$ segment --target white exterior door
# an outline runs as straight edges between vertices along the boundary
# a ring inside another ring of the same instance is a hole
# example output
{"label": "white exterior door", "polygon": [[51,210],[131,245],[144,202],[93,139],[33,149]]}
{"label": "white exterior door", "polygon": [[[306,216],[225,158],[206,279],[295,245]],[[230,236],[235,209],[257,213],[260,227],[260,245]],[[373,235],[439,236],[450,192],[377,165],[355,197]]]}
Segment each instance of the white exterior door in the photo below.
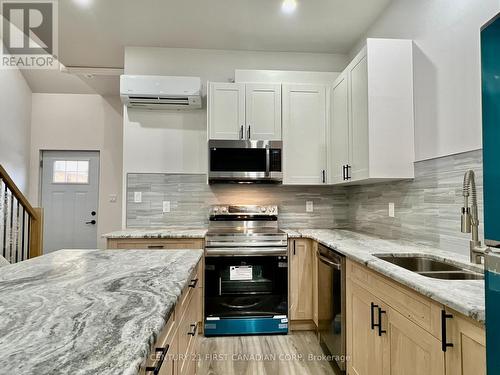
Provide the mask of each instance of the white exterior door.
{"label": "white exterior door", "polygon": [[281,140],[281,84],[274,84],[256,83],[254,84],[246,84],[246,126],[247,124],[246,138],[254,140]]}
{"label": "white exterior door", "polygon": [[208,108],[209,138],[212,139],[234,140],[243,139],[246,133],[245,122],[245,85],[236,83],[209,83],[209,101]]}
{"label": "white exterior door", "polygon": [[99,182],[99,152],[63,151],[44,151],[43,156],[41,190],[42,195],[41,202],[44,212],[44,254],[57,250],[78,248],[83,249],[95,249],[97,245],[98,196]]}
{"label": "white exterior door", "polygon": [[332,93],[332,120],[330,132],[329,171],[329,183],[334,184],[344,182],[344,166],[349,165],[349,116],[348,93],[348,83],[346,74],[342,74],[335,83]]}
{"label": "white exterior door", "polygon": [[351,139],[350,143],[351,151],[350,163],[351,167],[350,175],[353,181],[369,178],[369,153],[368,110],[368,82],[367,59],[366,55],[360,56],[359,60],[354,62],[349,72],[350,94],[351,103],[350,107]]}
{"label": "white exterior door", "polygon": [[326,144],[327,107],[326,103],[327,89],[324,85],[301,85],[283,85],[283,160],[284,184],[307,185],[314,185],[326,183],[326,161],[327,157]]}

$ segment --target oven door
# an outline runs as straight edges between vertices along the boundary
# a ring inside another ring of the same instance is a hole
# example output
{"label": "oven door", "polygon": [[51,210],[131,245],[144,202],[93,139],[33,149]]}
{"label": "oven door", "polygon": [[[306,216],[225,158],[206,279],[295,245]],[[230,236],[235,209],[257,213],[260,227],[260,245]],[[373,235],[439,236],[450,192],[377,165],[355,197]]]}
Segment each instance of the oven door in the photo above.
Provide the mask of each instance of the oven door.
{"label": "oven door", "polygon": [[281,142],[277,141],[246,141],[242,140],[238,141],[213,140],[209,142],[209,183],[222,182],[271,182],[278,183],[282,181],[281,157]]}
{"label": "oven door", "polygon": [[206,256],[205,261],[205,335],[253,334],[270,333],[287,333],[288,329],[287,313],[288,299],[288,261],[286,255],[274,256],[260,255],[262,256]]}

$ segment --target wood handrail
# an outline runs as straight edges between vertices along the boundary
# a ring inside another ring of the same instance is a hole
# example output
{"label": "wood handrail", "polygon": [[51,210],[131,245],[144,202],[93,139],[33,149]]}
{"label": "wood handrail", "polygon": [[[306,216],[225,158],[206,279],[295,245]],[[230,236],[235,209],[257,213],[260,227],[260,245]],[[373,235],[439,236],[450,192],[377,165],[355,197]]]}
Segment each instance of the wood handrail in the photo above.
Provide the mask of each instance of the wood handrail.
{"label": "wood handrail", "polygon": [[19,202],[32,218],[37,218],[37,213],[33,207],[28,200],[20,190],[6,171],[0,163],[0,176],[8,188]]}

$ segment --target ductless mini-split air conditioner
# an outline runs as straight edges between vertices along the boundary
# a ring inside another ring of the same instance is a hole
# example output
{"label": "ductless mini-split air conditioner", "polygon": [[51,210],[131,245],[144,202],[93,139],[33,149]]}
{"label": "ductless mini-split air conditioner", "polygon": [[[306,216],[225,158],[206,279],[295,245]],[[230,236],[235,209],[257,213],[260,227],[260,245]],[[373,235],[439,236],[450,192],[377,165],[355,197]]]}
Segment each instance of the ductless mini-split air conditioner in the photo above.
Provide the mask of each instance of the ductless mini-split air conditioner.
{"label": "ductless mini-split air conditioner", "polygon": [[173,109],[177,110],[182,109],[198,109],[202,107],[201,94],[201,79],[198,77],[156,76],[140,75],[122,75],[120,78],[120,94],[122,101],[127,107],[153,109],[168,110]]}

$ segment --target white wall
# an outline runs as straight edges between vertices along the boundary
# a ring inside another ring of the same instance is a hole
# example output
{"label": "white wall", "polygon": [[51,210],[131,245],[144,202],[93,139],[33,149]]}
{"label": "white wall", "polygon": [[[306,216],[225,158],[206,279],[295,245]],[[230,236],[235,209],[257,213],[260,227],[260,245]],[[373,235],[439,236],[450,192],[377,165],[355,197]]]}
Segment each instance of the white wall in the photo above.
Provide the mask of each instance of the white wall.
{"label": "white wall", "polygon": [[[482,148],[481,133],[480,81],[480,27],[500,11],[500,2],[495,0],[394,0],[368,31],[366,37],[409,38],[415,41],[414,65],[415,83],[415,117],[416,159],[421,160]],[[358,51],[362,42],[351,51],[352,56]]]}
{"label": "white wall", "polygon": [[23,193],[27,194],[29,159],[30,129],[31,116],[32,94],[28,85],[19,70],[10,70],[0,69],[0,162]]}
{"label": "white wall", "polygon": [[[98,246],[104,249],[105,241],[99,237],[104,233],[121,228],[122,156],[123,143],[122,130],[123,123],[122,116],[122,107],[118,97],[104,97],[97,95],[59,94],[33,94],[32,101],[31,159],[30,164],[30,197],[33,202],[39,202],[39,170],[40,151],[45,150],[93,150],[100,151],[100,172],[98,234]],[[117,201],[113,203],[109,201],[109,194],[117,194]]]}

